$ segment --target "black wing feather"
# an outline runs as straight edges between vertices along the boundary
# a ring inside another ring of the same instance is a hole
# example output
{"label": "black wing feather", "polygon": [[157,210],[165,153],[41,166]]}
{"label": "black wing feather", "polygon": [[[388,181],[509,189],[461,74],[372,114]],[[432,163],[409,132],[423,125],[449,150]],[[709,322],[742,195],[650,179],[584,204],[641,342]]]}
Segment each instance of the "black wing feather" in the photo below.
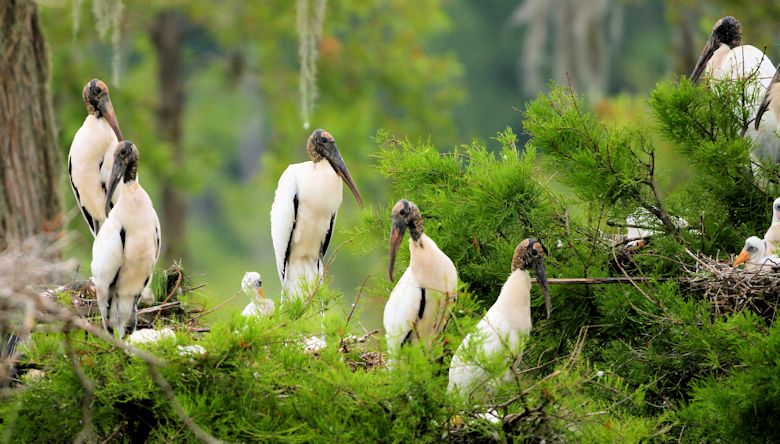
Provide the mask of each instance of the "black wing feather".
{"label": "black wing feather", "polygon": [[293,200],[294,208],[294,212],[293,223],[285,253],[284,263],[283,261],[282,278],[284,279],[286,275],[286,271],[290,255],[291,249],[291,244],[293,236],[297,223],[297,218],[298,208],[299,202],[297,192]]}

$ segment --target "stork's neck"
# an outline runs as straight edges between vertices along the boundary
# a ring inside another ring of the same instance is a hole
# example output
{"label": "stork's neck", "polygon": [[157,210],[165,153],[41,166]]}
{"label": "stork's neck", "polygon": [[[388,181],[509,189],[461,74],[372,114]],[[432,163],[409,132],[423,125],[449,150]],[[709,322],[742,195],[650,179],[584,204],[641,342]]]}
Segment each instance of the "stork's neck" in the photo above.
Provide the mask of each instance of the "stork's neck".
{"label": "stork's neck", "polygon": [[314,147],[312,143],[307,143],[307,151],[311,161],[315,163],[316,164],[325,158],[324,157],[324,156],[317,152]]}
{"label": "stork's neck", "polygon": [[517,269],[510,274],[501,291],[496,301],[490,311],[497,310],[507,319],[520,323],[527,323],[530,330],[531,320],[530,297],[531,282],[530,275],[527,270]]}

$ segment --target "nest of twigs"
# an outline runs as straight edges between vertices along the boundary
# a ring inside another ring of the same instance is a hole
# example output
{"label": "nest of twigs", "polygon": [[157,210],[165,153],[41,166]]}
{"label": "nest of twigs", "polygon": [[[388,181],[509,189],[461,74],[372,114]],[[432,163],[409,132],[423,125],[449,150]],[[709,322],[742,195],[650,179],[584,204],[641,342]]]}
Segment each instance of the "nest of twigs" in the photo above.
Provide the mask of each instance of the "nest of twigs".
{"label": "nest of twigs", "polygon": [[[203,285],[192,285],[190,276],[185,273],[179,263],[174,263],[171,267],[162,271],[162,275],[151,285],[152,292],[139,300],[137,315],[138,323],[136,328],[159,328],[159,326],[183,326],[192,331],[200,332],[208,330],[201,326],[199,320],[204,308],[195,306],[186,301],[184,297],[188,293]],[[54,299],[69,298],[70,303],[83,318],[92,318],[100,316],[94,283],[90,280],[81,280],[46,292],[47,296]]]}
{"label": "nest of twigs", "polygon": [[686,282],[691,291],[699,294],[711,302],[716,313],[725,315],[731,313],[749,310],[770,321],[774,319],[780,299],[780,268],[767,265],[761,266],[753,265],[734,267],[730,264],[713,258],[688,251],[689,255],[695,259],[697,265],[692,268],[686,268],[689,277]]}

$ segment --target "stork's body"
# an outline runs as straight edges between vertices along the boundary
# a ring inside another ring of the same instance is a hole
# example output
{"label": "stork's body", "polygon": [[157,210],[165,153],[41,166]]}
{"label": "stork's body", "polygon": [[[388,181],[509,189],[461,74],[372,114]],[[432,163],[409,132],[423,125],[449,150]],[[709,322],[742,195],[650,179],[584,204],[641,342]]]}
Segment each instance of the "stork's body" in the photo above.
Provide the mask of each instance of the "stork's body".
{"label": "stork's body", "polygon": [[780,139],[769,129],[769,125],[760,128],[757,124],[761,117],[757,115],[763,98],[775,73],[775,68],[767,55],[755,46],[742,44],[742,33],[740,23],[732,17],[724,17],[715,24],[712,33],[703,50],[691,76],[694,82],[704,73],[713,80],[723,80],[744,81],[744,106],[748,114],[749,123],[745,134],[752,139],[754,145],[751,156],[754,161],[766,160],[775,163],[780,162]]}
{"label": "stork's body", "polygon": [[435,242],[422,232],[422,222],[419,210],[413,203],[403,200],[397,203],[393,210],[393,227],[391,237],[390,275],[392,281],[392,273],[396,252],[406,229],[410,230],[409,246],[410,250],[410,263],[390,295],[385,307],[383,321],[388,349],[391,354],[396,354],[402,344],[420,341],[427,342],[437,337],[446,325],[449,315],[449,307],[455,300],[457,293],[457,272],[455,266],[448,256],[439,249]]}
{"label": "stork's body", "polygon": [[772,222],[764,237],[766,245],[767,254],[772,255],[780,251],[780,198],[778,198],[773,202],[772,209],[773,215]]}
{"label": "stork's body", "polygon": [[448,391],[458,390],[463,397],[484,389],[489,390],[499,381],[511,375],[512,366],[522,354],[525,342],[532,329],[530,301],[531,278],[526,266],[534,266],[543,289],[547,296],[546,276],[543,265],[544,250],[539,242],[533,239],[526,239],[517,247],[513,261],[513,270],[502,288],[497,300],[478,324],[475,331],[466,336],[453,357],[450,365]]}
{"label": "stork's body", "polygon": [[316,130],[309,138],[306,146],[312,161],[290,165],[280,177],[271,212],[271,230],[279,277],[282,284],[282,299],[303,297],[305,283],[314,284],[324,273],[323,257],[328,248],[335,224],[336,216],[342,200],[342,179],[348,185],[362,206],[362,199],[336,147],[334,138],[326,131]]}
{"label": "stork's body", "polygon": [[780,258],[774,254],[768,252],[768,242],[753,236],[746,240],[745,245],[736,259],[734,263],[734,267],[740,264],[744,263],[747,270],[757,271],[774,268],[780,266]]}
{"label": "stork's body", "polygon": [[116,149],[115,160],[108,186],[108,199],[112,196],[119,182],[123,181],[123,188],[117,202],[97,236],[93,245],[92,273],[94,277],[99,307],[105,328],[111,331],[118,330],[121,336],[132,333],[136,326],[136,305],[144,289],[149,282],[160,251],[160,227],[158,217],[153,207],[151,199],[136,179],[138,152],[132,142],[122,142]]}
{"label": "stork's body", "polygon": [[772,78],[767,87],[755,118],[754,132],[761,135],[762,139],[761,143],[770,146],[780,145],[780,65],[778,65]]}
{"label": "stork's body", "polygon": [[108,93],[108,88],[102,81],[92,80],[84,88],[83,96],[88,114],[83,124],[74,137],[68,156],[68,173],[76,201],[93,235],[95,236],[106,219],[106,183],[113,166],[113,149],[122,138]]}

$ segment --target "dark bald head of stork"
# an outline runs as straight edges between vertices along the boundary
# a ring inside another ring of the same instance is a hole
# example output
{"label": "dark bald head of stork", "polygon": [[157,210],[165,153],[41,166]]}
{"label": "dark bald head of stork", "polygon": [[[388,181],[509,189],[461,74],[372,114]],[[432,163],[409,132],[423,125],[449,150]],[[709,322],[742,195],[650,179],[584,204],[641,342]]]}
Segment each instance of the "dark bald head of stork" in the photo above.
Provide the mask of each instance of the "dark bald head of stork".
{"label": "dark bald head of stork", "polygon": [[136,180],[139,157],[139,152],[135,145],[129,141],[121,141],[116,146],[114,152],[114,162],[108,184],[106,200],[106,215],[110,210],[111,200],[113,195],[120,180],[124,183],[129,183]]}
{"label": "dark bald head of stork", "polygon": [[307,150],[312,161],[316,163],[324,159],[328,161],[336,173],[346,184],[350,189],[361,207],[363,206],[362,198],[353,179],[352,178],[339,152],[333,137],[329,132],[321,129],[316,129],[310,136],[307,142]]}
{"label": "dark bald head of stork", "polygon": [[544,295],[547,314],[547,318],[550,317],[552,309],[546,272],[544,265],[544,258],[546,254],[546,250],[539,240],[532,238],[527,238],[520,242],[516,247],[513,258],[511,271],[519,270],[533,269],[537,277],[537,282],[539,283]]}
{"label": "dark bald head of stork", "polygon": [[[763,115],[768,109],[772,99],[780,100],[780,64],[778,64],[776,71],[766,91],[762,101],[757,111],[755,118],[755,129],[758,130]],[[780,109],[780,105],[775,105],[774,109],[776,110]],[[780,117],[779,115],[775,117]]]}
{"label": "dark bald head of stork", "polygon": [[389,273],[390,280],[394,281],[393,275],[395,259],[397,255],[397,251],[402,240],[405,232],[408,228],[411,237],[415,242],[419,241],[423,231],[423,222],[419,208],[412,202],[402,199],[397,202],[393,208],[391,214],[390,250]]}
{"label": "dark bald head of stork", "polygon": [[119,141],[123,140],[115,112],[109,96],[109,90],[107,85],[101,80],[97,79],[93,79],[86,84],[83,90],[83,99],[89,113],[98,118],[104,118],[114,132]]}
{"label": "dark bald head of stork", "polygon": [[698,81],[705,68],[707,63],[713,55],[716,50],[723,44],[725,44],[732,49],[742,44],[742,33],[740,21],[730,16],[726,16],[717,21],[714,26],[711,34],[702,51],[690,78],[694,82]]}

